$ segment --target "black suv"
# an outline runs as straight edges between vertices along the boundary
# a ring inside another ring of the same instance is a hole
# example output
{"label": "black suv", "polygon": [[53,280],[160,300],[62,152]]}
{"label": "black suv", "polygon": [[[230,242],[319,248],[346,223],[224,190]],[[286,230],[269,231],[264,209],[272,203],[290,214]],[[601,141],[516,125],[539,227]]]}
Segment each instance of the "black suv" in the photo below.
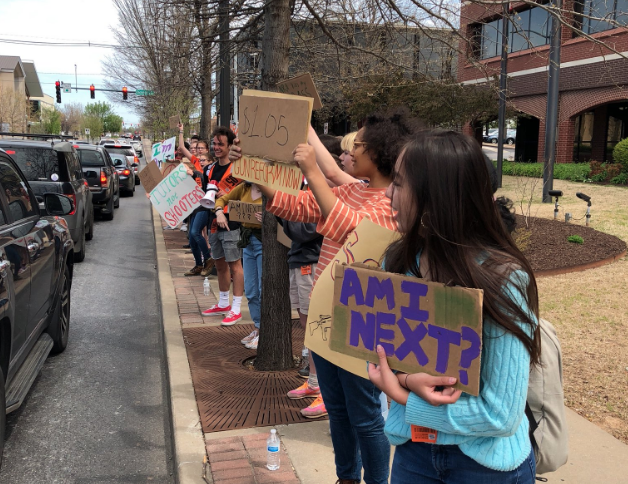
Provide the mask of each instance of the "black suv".
{"label": "black suv", "polygon": [[114,216],[114,208],[120,207],[120,195],[119,178],[112,160],[109,154],[103,147],[94,145],[74,145],[80,160],[83,172],[91,192],[94,209],[99,210],[102,216],[106,220],[113,220]]}
{"label": "black suv", "polygon": [[21,404],[50,352],[63,352],[68,342],[70,315],[70,291],[72,282],[74,255],[74,247],[67,223],[62,217],[75,209],[73,201],[68,197],[55,193],[43,193],[41,198],[44,209],[40,209],[39,203],[26,178],[10,157],[0,148],[0,464],[2,457],[6,424],[6,413],[16,410]]}
{"label": "black suv", "polygon": [[76,248],[74,257],[76,262],[84,261],[86,249],[86,240],[91,240],[93,236],[94,224],[94,211],[92,201],[92,195],[87,185],[77,154],[71,143],[65,142],[54,143],[41,141],[5,140],[0,140],[0,148],[4,149],[14,160],[28,181],[41,205],[43,194],[47,192],[59,193],[67,196],[74,201],[75,210],[65,217]]}

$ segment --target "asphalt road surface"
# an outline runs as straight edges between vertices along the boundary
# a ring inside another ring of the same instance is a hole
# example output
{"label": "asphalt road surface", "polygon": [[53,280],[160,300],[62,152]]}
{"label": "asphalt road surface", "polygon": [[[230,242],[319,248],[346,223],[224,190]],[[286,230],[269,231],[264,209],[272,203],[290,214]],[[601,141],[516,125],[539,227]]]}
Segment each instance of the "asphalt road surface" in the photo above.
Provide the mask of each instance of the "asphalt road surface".
{"label": "asphalt road surface", "polygon": [[3,468],[0,472],[0,484],[102,483],[174,483],[172,453],[160,312],[157,295],[154,240],[150,210],[143,188],[138,184],[134,197],[122,197],[113,221],[103,221],[97,214],[94,239],[87,243],[86,261],[75,266],[71,298],[70,344],[64,353],[48,359],[22,407],[8,416]]}

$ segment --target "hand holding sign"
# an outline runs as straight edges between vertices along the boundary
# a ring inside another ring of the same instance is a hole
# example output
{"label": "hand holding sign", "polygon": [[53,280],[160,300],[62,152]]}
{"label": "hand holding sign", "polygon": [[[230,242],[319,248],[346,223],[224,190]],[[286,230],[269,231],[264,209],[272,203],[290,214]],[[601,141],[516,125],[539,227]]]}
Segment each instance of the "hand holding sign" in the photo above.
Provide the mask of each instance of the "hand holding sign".
{"label": "hand holding sign", "polygon": [[313,147],[307,144],[299,144],[294,151],[294,160],[307,178],[308,174],[317,169],[316,156],[315,152]]}

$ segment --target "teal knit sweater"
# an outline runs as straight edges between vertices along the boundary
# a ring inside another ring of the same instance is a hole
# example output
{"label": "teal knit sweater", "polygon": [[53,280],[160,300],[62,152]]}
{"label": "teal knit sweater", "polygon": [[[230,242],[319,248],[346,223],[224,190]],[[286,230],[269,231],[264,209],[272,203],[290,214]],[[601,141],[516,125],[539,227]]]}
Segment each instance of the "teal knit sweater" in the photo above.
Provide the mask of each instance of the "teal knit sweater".
{"label": "teal knit sweater", "polygon": [[[463,393],[456,403],[437,407],[431,405],[412,392],[405,406],[393,402],[386,423],[385,432],[392,445],[401,445],[411,439],[411,424],[438,430],[436,445],[458,445],[462,452],[479,463],[489,468],[501,471],[508,471],[516,468],[530,455],[529,423],[524,413],[527,394],[530,365],[529,353],[519,339],[504,330],[487,317],[483,320],[483,345],[481,359],[480,391],[478,397]],[[512,273],[504,292],[522,308],[530,313],[532,318],[537,319],[528,308],[525,293],[529,279],[527,274],[520,270]]]}

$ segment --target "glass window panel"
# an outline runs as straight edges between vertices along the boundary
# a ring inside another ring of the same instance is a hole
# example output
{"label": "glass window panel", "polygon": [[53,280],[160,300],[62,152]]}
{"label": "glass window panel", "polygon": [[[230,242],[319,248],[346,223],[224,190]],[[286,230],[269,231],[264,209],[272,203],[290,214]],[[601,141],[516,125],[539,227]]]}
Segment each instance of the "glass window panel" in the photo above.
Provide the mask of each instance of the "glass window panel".
{"label": "glass window panel", "polygon": [[512,31],[510,38],[510,52],[517,52],[529,48],[528,36],[530,17],[530,9],[522,12],[515,12],[512,16],[512,21],[511,25]]}
{"label": "glass window panel", "polygon": [[581,142],[591,142],[593,136],[594,114],[593,112],[589,112],[582,115],[581,130]]}
{"label": "glass window panel", "polygon": [[616,20],[618,24],[624,26],[628,25],[628,0],[616,0]]}
{"label": "glass window panel", "polygon": [[540,7],[536,7],[530,10],[530,31],[529,38],[532,46],[539,46],[547,44],[549,35],[551,22],[547,11]]}
{"label": "glass window panel", "polygon": [[608,120],[607,141],[610,142],[616,142],[620,141],[621,137],[622,129],[622,120],[613,116],[609,116]]}
{"label": "glass window panel", "polygon": [[584,26],[583,30],[587,33],[591,34],[607,30],[613,27],[604,19],[613,19],[614,0],[586,0],[585,5],[585,15],[593,18],[584,18]]}
{"label": "glass window panel", "polygon": [[501,43],[501,32],[499,26],[500,20],[497,20],[483,25],[482,34],[482,58],[490,58],[498,55],[498,47]]}

